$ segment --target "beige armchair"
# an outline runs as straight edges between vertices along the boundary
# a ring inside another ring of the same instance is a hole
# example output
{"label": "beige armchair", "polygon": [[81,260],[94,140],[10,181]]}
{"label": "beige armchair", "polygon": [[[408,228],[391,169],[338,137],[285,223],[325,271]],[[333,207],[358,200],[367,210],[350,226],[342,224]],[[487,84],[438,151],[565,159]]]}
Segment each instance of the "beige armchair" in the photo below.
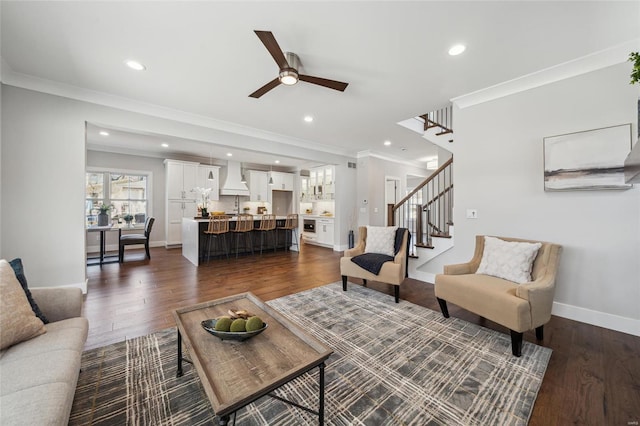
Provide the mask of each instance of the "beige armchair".
{"label": "beige armchair", "polygon": [[393,257],[393,261],[385,262],[377,275],[359,266],[351,260],[354,257],[365,253],[366,242],[367,238],[367,227],[359,227],[359,235],[357,245],[352,249],[345,250],[344,255],[340,260],[340,267],[342,278],[343,290],[347,292],[347,277],[359,278],[363,280],[363,284],[367,286],[367,280],[391,284],[394,285],[394,290],[395,302],[399,303],[399,287],[407,276],[407,248],[409,240],[409,232],[405,229],[403,235],[401,244],[398,253]]}
{"label": "beige armchair", "polygon": [[510,329],[513,355],[521,356],[523,332],[535,328],[537,341],[543,340],[543,325],[550,320],[555,287],[555,281],[561,246],[552,243],[501,237],[495,237],[501,240],[534,243],[542,243],[532,266],[530,282],[520,284],[492,276],[474,273],[478,270],[483,254],[485,242],[484,236],[480,235],[476,237],[475,253],[472,259],[467,263],[444,266],[444,274],[435,275],[435,294],[445,318],[449,318],[447,302],[453,303],[465,309]]}

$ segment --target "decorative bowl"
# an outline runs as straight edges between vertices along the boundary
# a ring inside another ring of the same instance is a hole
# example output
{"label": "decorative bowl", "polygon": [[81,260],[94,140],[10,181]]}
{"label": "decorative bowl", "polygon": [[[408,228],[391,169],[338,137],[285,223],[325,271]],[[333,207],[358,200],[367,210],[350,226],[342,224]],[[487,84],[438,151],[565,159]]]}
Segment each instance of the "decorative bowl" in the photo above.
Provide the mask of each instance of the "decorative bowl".
{"label": "decorative bowl", "polygon": [[215,330],[215,326],[217,322],[217,319],[209,319],[201,322],[202,327],[208,332],[222,340],[240,341],[244,341],[249,339],[259,334],[267,328],[268,324],[263,322],[263,328],[253,331],[249,332],[227,332],[219,331]]}

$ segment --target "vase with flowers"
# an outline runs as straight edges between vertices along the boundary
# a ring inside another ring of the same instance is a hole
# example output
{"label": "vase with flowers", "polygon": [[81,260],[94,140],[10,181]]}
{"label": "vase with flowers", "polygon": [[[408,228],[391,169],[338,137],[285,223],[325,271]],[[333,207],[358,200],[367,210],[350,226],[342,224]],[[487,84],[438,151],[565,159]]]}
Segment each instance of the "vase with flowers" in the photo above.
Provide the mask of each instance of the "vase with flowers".
{"label": "vase with flowers", "polygon": [[113,205],[110,205],[102,204],[98,206],[97,210],[99,211],[98,218],[98,226],[107,226],[109,223],[109,212],[113,207]]}
{"label": "vase with flowers", "polygon": [[201,217],[205,218],[209,216],[208,209],[208,205],[209,195],[212,189],[213,188],[196,187],[191,191],[197,193],[202,200],[202,203],[198,206],[201,212]]}

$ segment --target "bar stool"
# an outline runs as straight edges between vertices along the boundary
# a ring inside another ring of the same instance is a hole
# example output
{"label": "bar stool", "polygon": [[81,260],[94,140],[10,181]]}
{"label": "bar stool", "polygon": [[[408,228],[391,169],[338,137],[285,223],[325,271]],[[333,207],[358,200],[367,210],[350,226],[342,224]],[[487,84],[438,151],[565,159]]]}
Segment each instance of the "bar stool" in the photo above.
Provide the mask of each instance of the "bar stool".
{"label": "bar stool", "polygon": [[229,257],[229,251],[226,236],[229,232],[229,216],[223,215],[212,215],[209,220],[208,229],[204,233],[206,237],[207,257],[207,263],[210,259],[211,249],[211,243],[212,239],[215,239],[216,245],[220,246],[220,242],[228,260]]}
{"label": "bar stool", "polygon": [[261,219],[259,228],[256,230],[260,232],[260,254],[262,254],[264,241],[265,236],[269,233],[271,233],[273,238],[273,243],[274,253],[276,250],[276,216],[272,214],[263,214]]}
{"label": "bar stool", "polygon": [[245,245],[244,248],[249,248],[253,255],[253,244],[251,234],[254,228],[254,222],[253,215],[249,214],[239,214],[237,217],[236,225],[232,232],[236,234],[236,258],[238,257],[240,236],[244,234]]}
{"label": "bar stool", "polygon": [[[297,232],[299,224],[298,223],[298,214],[288,214],[286,218],[284,226],[278,227],[277,226],[277,230],[284,230],[286,233],[286,237],[285,242],[287,249],[294,245],[299,249],[298,239]],[[292,238],[295,234],[295,239]],[[291,243],[288,242],[291,238]]]}

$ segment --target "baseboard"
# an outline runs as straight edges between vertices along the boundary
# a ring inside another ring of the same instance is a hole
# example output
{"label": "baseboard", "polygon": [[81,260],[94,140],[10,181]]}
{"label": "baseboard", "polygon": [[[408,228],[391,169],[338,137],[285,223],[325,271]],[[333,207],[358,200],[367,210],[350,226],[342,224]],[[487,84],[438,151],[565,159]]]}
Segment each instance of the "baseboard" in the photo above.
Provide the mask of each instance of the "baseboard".
{"label": "baseboard", "polygon": [[637,336],[640,336],[640,320],[611,314],[570,305],[557,302],[553,302],[552,314],[561,317],[625,333]]}

